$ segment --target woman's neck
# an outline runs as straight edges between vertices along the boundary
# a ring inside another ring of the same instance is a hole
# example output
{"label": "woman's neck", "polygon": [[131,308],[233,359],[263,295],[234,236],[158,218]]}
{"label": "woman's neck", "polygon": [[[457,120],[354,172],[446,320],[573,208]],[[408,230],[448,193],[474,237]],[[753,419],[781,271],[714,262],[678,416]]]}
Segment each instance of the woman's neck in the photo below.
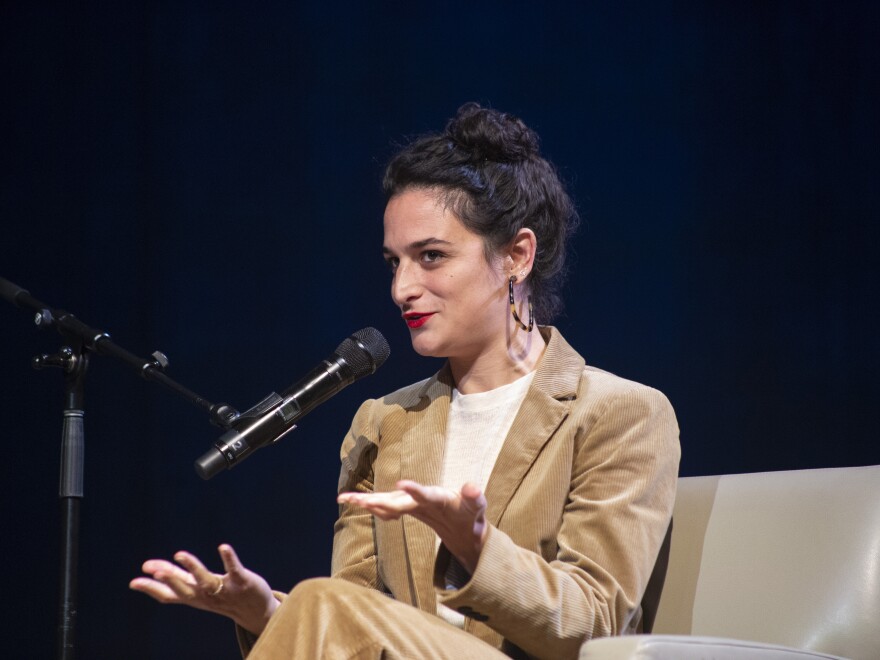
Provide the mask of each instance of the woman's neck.
{"label": "woman's neck", "polygon": [[449,365],[457,388],[463,395],[489,391],[510,383],[535,370],[546,346],[546,342],[536,327],[532,333],[516,332],[511,338],[503,338],[499,345],[474,358],[449,358]]}

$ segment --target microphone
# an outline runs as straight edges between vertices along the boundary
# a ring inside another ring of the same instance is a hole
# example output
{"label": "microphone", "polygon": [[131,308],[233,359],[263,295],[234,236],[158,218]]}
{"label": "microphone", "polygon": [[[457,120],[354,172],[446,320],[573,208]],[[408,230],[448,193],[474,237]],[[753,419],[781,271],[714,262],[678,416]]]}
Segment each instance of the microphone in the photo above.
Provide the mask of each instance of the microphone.
{"label": "microphone", "polygon": [[259,448],[274,443],[296,427],[296,422],[313,409],[355,381],[376,371],[390,355],[390,347],[380,332],[373,328],[365,328],[345,339],[336,349],[331,357],[325,360],[298,382],[279,394],[273,392],[233,422],[232,428],[220,437],[211,449],[195,461],[195,470],[202,479],[208,480],[224,469],[231,469]]}

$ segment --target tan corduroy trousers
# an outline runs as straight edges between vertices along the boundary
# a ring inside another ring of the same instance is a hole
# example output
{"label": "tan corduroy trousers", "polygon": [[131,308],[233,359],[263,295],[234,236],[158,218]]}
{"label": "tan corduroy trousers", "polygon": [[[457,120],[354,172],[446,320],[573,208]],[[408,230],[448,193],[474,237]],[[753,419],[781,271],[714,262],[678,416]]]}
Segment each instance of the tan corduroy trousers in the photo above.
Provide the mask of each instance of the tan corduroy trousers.
{"label": "tan corduroy trousers", "polygon": [[508,657],[498,650],[472,635],[449,624],[440,618],[393,599],[375,590],[330,578],[316,578],[302,582],[284,599],[248,656],[249,660],[305,659],[352,660],[381,659],[386,660],[438,659],[463,660],[467,658],[494,660]]}

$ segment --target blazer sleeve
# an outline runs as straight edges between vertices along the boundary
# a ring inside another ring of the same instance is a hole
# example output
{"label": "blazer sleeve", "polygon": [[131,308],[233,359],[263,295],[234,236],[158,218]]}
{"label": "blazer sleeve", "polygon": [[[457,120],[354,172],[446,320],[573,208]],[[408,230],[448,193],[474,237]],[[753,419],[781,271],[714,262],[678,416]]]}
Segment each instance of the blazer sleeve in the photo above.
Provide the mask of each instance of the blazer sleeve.
{"label": "blazer sleeve", "polygon": [[[371,588],[384,590],[379,574],[375,530],[375,519],[370,513],[360,507],[344,504],[339,506],[339,515],[335,524],[331,566],[331,576]],[[374,474],[373,465],[378,452],[377,440],[378,426],[374,419],[375,400],[368,400],[362,404],[355,416],[350,429],[341,447],[341,468],[338,491],[372,492],[374,488]]]}
{"label": "blazer sleeve", "polygon": [[680,453],[677,424],[671,405],[660,392],[634,383],[627,389],[609,393],[589,411],[573,409],[575,433],[583,437],[574,444],[570,485],[557,536],[555,557],[548,560],[537,552],[518,546],[505,531],[491,525],[476,570],[460,589],[445,590],[443,580],[453,559],[442,546],[435,565],[435,584],[441,603],[482,622],[533,657],[576,658],[582,642],[594,637],[632,632],[639,619],[639,605],[670,520],[674,499]]}

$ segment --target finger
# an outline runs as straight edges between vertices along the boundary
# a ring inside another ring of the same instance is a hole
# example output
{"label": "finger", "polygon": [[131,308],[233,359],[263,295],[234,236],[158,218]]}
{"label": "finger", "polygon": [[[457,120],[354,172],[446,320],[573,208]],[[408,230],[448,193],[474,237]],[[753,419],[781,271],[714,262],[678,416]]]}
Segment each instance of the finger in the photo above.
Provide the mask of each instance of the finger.
{"label": "finger", "polygon": [[196,585],[190,574],[190,579],[181,579],[178,575],[169,573],[160,572],[155,574],[155,579],[170,588],[179,599],[188,601],[197,597],[200,592],[196,591]]}
{"label": "finger", "polygon": [[[174,559],[190,573],[193,579],[189,583],[194,582],[200,590],[207,592],[212,592],[216,590],[218,586],[218,576],[206,568],[196,556],[184,551],[180,551],[175,554]],[[179,574],[175,574],[175,577],[180,578]]]}
{"label": "finger", "polygon": [[147,560],[142,567],[143,571],[155,579],[159,579],[157,576],[161,574],[176,576],[179,580],[195,583],[195,580],[191,573],[175,564],[165,560]]}
{"label": "finger", "polygon": [[439,506],[444,508],[457,496],[453,491],[437,486],[424,486],[415,482],[407,481],[403,481],[397,485],[418,503]]}
{"label": "finger", "polygon": [[426,488],[417,482],[409,480],[401,480],[396,483],[396,487],[400,490],[407,493],[414,498],[423,498]]}
{"label": "finger", "polygon": [[374,515],[384,520],[395,520],[406,514],[413,514],[418,506],[413,502],[408,505],[400,506],[381,504],[376,504],[366,508]]}
{"label": "finger", "polygon": [[176,570],[180,570],[180,568],[174,564],[166,560],[158,559],[151,559],[144,562],[141,569],[146,573],[153,574],[158,571],[167,571],[172,572]]}
{"label": "finger", "polygon": [[475,512],[487,509],[487,501],[483,492],[478,486],[472,483],[465,483],[462,487],[461,492],[462,500],[469,509]]}
{"label": "finger", "polygon": [[462,487],[460,492],[463,496],[473,500],[477,499],[481,494],[482,496],[482,491],[479,486],[478,486],[472,482],[465,482]]}
{"label": "finger", "polygon": [[372,500],[361,503],[362,508],[377,516],[387,519],[390,517],[398,517],[404,514],[413,511],[417,506],[414,500],[408,496],[404,499],[402,498],[394,500]]}
{"label": "finger", "polygon": [[457,493],[449,489],[438,486],[427,486],[411,480],[400,480],[396,485],[397,488],[408,494],[416,500],[423,503],[442,504],[446,504],[450,498],[457,497]]}
{"label": "finger", "polygon": [[138,591],[151,597],[161,603],[179,603],[180,600],[175,592],[168,586],[160,582],[146,578],[136,578],[130,581],[129,586],[132,590]]}
{"label": "finger", "polygon": [[371,498],[369,501],[381,507],[391,510],[403,512],[407,512],[417,505],[414,499],[409,493],[399,490],[376,494],[375,498]]}
{"label": "finger", "polygon": [[232,546],[228,544],[221,544],[218,549],[224,568],[228,574],[238,576],[244,571],[244,567],[241,562]]}
{"label": "finger", "polygon": [[369,500],[372,496],[377,494],[372,493],[350,492],[339,493],[337,497],[337,503],[342,504],[351,504],[357,506],[361,506],[363,502]]}
{"label": "finger", "polygon": [[372,493],[344,493],[339,495],[337,499],[340,503],[347,503],[366,508],[378,506],[393,506],[407,505],[413,500],[408,494],[400,490]]}
{"label": "finger", "polygon": [[397,519],[403,514],[413,512],[418,506],[411,496],[401,491],[394,491],[390,492],[378,493],[368,495],[360,495],[350,500],[351,504],[362,508],[384,520]]}

